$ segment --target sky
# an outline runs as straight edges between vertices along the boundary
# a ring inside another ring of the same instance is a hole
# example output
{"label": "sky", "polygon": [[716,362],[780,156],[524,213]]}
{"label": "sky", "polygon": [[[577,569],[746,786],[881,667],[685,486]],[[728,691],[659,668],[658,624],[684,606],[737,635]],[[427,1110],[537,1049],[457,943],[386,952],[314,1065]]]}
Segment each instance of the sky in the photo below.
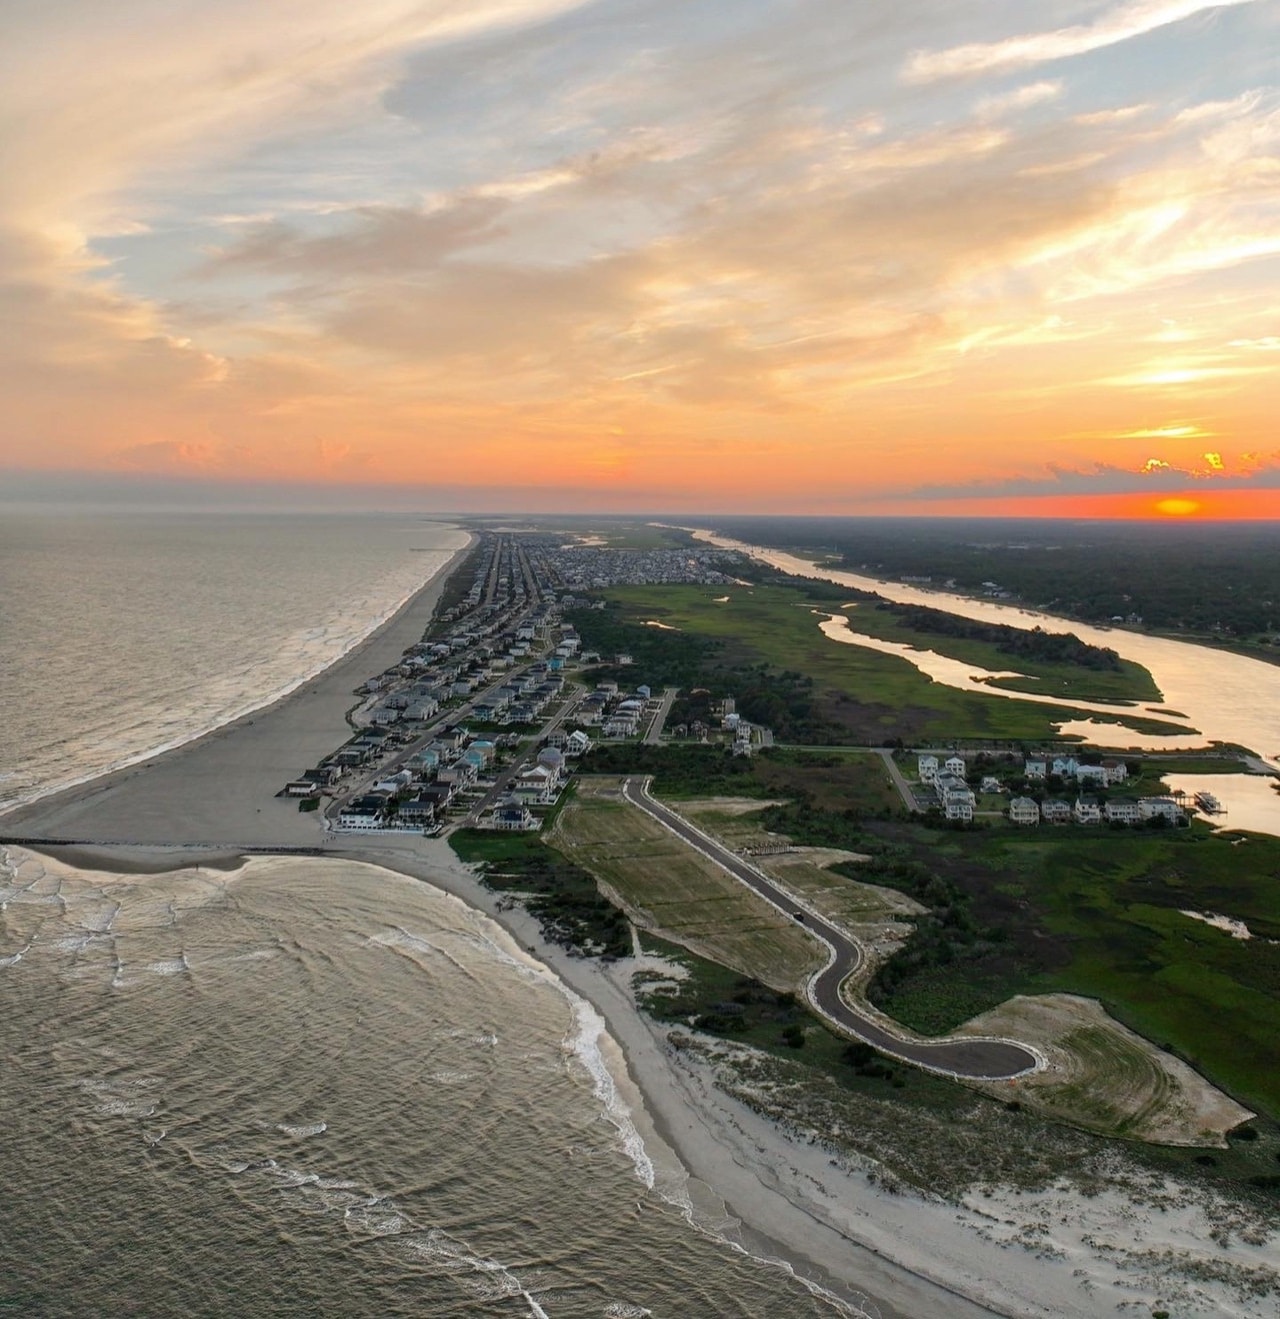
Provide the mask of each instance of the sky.
{"label": "sky", "polygon": [[1280,518],[1280,0],[345,0],[4,0],[0,112],[0,490],[297,490],[301,498],[457,510],[1078,515]]}

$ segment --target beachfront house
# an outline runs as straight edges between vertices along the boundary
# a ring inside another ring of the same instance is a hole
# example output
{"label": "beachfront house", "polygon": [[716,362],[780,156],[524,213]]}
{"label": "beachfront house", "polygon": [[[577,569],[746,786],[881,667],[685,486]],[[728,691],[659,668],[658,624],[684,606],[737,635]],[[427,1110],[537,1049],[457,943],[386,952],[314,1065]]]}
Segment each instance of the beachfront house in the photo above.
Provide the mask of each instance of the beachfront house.
{"label": "beachfront house", "polygon": [[434,824],[435,808],[431,801],[419,796],[404,802],[400,803],[397,814],[399,820],[403,825],[427,828]]}
{"label": "beachfront house", "polygon": [[1025,826],[1034,826],[1040,823],[1040,809],[1038,805],[1033,799],[1026,797],[1018,797],[1011,800],[1009,808],[1009,819],[1013,824]]}
{"label": "beachfront house", "polygon": [[1045,823],[1062,824],[1070,823],[1073,818],[1073,811],[1071,806],[1068,802],[1059,799],[1045,800],[1040,806],[1040,816]]}

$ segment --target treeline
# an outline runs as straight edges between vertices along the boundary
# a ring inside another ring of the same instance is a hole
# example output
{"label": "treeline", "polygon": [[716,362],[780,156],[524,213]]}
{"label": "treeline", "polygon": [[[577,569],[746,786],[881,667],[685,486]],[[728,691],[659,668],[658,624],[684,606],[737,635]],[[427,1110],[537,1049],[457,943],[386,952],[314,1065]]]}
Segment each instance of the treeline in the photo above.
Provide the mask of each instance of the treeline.
{"label": "treeline", "polygon": [[978,621],[922,606],[902,605],[884,601],[877,608],[894,613],[902,625],[913,631],[993,644],[1001,653],[1028,660],[1073,665],[1099,671],[1120,671],[1122,666],[1117,652],[1110,648],[1089,645],[1073,634],[1046,631],[1038,626],[1029,630]]}
{"label": "treeline", "polygon": [[883,577],[928,576],[936,588],[950,581],[963,590],[980,594],[988,581],[998,583],[1023,604],[1067,617],[1102,623],[1135,615],[1148,627],[1246,638],[1280,631],[1280,526],[1264,523],[1092,523],[1050,520],[757,518],[716,520],[716,529],[732,537],[803,553],[836,555],[843,569]]}

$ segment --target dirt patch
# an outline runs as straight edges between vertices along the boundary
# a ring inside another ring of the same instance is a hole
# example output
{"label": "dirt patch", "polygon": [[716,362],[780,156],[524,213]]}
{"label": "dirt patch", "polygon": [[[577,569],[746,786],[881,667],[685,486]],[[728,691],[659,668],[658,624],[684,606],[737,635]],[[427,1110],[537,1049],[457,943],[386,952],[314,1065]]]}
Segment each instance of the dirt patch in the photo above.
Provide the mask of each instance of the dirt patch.
{"label": "dirt patch", "polygon": [[[963,1025],[956,1034],[1012,1036],[1037,1046],[1050,1061],[1048,1070],[1017,1082],[1017,1098],[1031,1109],[1105,1133],[1163,1144],[1225,1147],[1225,1133],[1253,1116],[1182,1061],[1161,1050],[1113,1019],[1096,1000],[1065,994],[1016,997]],[[1009,1099],[1008,1083],[989,1090]]]}

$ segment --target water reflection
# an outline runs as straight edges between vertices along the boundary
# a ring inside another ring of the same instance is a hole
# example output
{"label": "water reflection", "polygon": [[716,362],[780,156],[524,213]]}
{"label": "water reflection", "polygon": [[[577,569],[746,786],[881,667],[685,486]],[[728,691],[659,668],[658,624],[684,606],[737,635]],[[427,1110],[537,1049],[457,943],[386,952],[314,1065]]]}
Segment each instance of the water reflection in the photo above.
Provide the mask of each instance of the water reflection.
{"label": "water reflection", "polygon": [[[1260,770],[1280,767],[1280,666],[1189,642],[1094,626],[1034,611],[940,591],[926,591],[900,583],[833,569],[773,548],[755,546],[690,527],[695,538],[721,548],[736,550],[789,574],[832,582],[879,595],[891,601],[940,609],[966,618],[1029,630],[1037,626],[1059,631],[1068,629],[1088,644],[1107,647],[1148,669],[1162,694],[1162,705],[1178,712],[1210,742],[1222,742],[1249,749]],[[1246,828],[1280,835],[1280,795],[1272,790],[1269,778],[1237,776],[1248,788],[1229,787],[1216,776],[1234,828]],[[1063,734],[1080,733],[1095,741],[1094,731],[1105,726],[1090,720],[1063,723]],[[1136,734],[1124,744],[1141,749],[1143,742],[1160,749],[1176,749],[1173,742],[1153,737],[1140,740]],[[981,684],[987,694],[1030,698]],[[1104,736],[1116,737],[1125,732],[1111,727]],[[921,653],[908,651],[904,657],[916,662]],[[1114,717],[1117,707],[1097,707]],[[1050,704],[1079,706],[1079,702],[1054,701]],[[1233,810],[1226,793],[1239,805]]]}
{"label": "water reflection", "polygon": [[[936,652],[855,632],[848,617],[841,615],[824,615],[819,629],[832,640],[862,647],[906,659],[929,677],[945,686],[1062,709],[1071,709],[1122,717],[1126,709],[1138,710],[1131,704],[1089,702],[1078,699],[1023,692],[992,685],[992,680],[1025,677],[1021,673],[1011,670],[991,671],[971,663],[941,655]],[[1193,730],[1188,730],[1179,745],[1202,746],[1207,745]],[[1124,746],[1138,746],[1141,735],[1121,728],[1118,733],[1136,740],[1124,741]],[[1170,745],[1167,738],[1150,739],[1156,747]],[[1167,714],[1161,718],[1177,723]]]}

